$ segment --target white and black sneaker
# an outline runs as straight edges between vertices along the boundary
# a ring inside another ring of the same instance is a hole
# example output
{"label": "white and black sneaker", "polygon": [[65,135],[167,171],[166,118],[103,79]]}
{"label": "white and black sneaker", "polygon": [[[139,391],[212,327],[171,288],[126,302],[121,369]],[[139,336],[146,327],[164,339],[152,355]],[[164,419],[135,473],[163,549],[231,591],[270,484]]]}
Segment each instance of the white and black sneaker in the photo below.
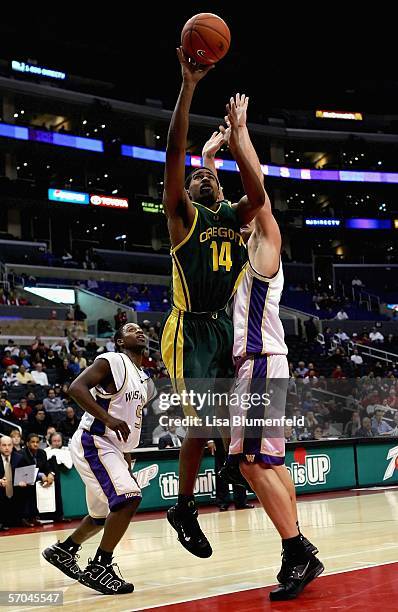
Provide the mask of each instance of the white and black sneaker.
{"label": "white and black sneaker", "polygon": [[278,587],[269,593],[269,597],[271,601],[279,601],[295,599],[305,587],[309,583],[320,575],[324,570],[323,564],[313,555],[306,554],[299,560],[292,558],[286,560],[286,573]]}
{"label": "white and black sneaker", "polygon": [[[107,595],[118,595],[132,593],[134,590],[134,585],[125,581],[122,577],[118,566],[116,563],[112,563],[104,565],[89,559],[88,565],[81,573],[79,577],[79,582],[88,587]],[[119,575],[115,572],[114,567],[116,567],[119,573]]]}
{"label": "white and black sneaker", "polygon": [[81,570],[76,561],[80,556],[76,553],[71,553],[60,546],[60,541],[42,551],[42,556],[50,563],[56,567],[66,575],[78,581]]}
{"label": "white and black sneaker", "polygon": [[212,554],[212,547],[200,527],[198,520],[198,512],[193,503],[192,508],[182,509],[177,505],[168,509],[167,514],[168,521],[178,534],[178,540],[184,548],[194,555],[201,558],[209,558]]}

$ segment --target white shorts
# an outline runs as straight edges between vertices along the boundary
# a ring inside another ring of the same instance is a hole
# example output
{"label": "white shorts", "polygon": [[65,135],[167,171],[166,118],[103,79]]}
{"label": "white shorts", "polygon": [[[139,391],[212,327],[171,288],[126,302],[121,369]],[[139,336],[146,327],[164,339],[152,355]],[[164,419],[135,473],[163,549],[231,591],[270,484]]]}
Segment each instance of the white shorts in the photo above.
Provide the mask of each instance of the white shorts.
{"label": "white shorts", "polygon": [[86,487],[86,500],[89,514],[92,518],[99,519],[106,518],[110,510],[116,510],[121,504],[141,497],[140,487],[129,471],[128,466],[122,452],[109,440],[105,437],[93,435],[82,429],[78,429],[72,437],[70,449],[74,465],[81,477]]}
{"label": "white shorts", "polygon": [[[286,397],[289,375],[288,361],[285,355],[264,355],[243,360],[237,374],[232,392],[238,400],[230,403],[231,439],[229,450],[229,461],[259,462],[270,465],[283,465],[285,458],[285,443],[283,419],[285,412]],[[259,397],[267,393],[268,402],[260,403]],[[273,419],[273,425],[262,424],[267,419]],[[254,418],[255,424],[251,424]]]}

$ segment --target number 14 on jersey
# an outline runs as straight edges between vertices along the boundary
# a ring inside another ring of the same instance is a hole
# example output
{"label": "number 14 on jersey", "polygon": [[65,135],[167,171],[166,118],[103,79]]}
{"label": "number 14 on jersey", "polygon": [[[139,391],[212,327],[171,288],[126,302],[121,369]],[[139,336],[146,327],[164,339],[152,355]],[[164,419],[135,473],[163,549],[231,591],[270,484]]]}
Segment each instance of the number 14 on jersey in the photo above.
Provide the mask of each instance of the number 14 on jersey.
{"label": "number 14 on jersey", "polygon": [[222,242],[220,250],[218,249],[218,245],[216,241],[212,241],[210,244],[213,254],[213,271],[219,271],[220,267],[224,267],[228,273],[231,269],[232,265],[231,254],[231,242]]}

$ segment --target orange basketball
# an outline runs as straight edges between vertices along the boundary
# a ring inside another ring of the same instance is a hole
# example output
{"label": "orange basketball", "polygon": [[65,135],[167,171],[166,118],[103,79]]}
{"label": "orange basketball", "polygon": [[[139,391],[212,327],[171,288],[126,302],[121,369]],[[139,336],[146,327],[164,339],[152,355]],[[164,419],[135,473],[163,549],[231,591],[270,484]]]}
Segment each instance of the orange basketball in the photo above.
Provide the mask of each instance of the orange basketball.
{"label": "orange basketball", "polygon": [[181,44],[186,55],[187,55],[199,64],[205,64],[207,65],[215,63],[222,59],[229,50],[231,38],[230,31],[227,25],[221,18],[214,14],[210,13],[200,13],[189,19],[182,30],[181,39]]}

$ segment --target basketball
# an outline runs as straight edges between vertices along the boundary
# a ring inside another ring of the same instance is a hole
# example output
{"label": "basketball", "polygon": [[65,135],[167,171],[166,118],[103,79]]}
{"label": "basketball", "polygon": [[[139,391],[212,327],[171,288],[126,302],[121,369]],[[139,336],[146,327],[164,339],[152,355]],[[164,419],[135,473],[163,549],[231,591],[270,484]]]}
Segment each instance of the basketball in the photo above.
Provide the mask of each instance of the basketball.
{"label": "basketball", "polygon": [[231,37],[229,28],[223,19],[212,13],[200,13],[189,19],[182,30],[181,39],[181,44],[186,55],[198,63],[208,65],[216,63],[226,55],[230,46]]}

